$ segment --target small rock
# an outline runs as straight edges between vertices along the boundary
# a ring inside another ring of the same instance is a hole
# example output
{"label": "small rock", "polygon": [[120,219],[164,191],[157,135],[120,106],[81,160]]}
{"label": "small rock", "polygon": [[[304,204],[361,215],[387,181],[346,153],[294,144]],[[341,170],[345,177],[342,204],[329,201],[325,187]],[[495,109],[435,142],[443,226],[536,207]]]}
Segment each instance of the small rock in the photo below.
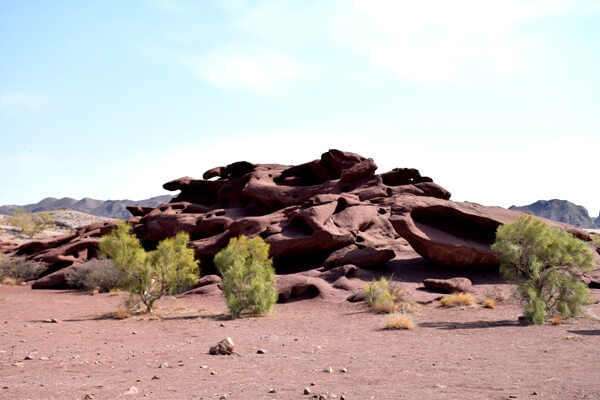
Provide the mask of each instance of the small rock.
{"label": "small rock", "polygon": [[209,367],[207,365],[203,365],[199,368],[206,369]]}
{"label": "small rock", "polygon": [[125,393],[124,391],[124,395],[134,395],[139,393],[139,389],[135,386],[131,386]]}
{"label": "small rock", "polygon": [[161,379],[156,375],[155,375],[150,379],[155,380]]}
{"label": "small rock", "polygon": [[345,368],[341,368],[340,371],[340,372],[345,373],[348,371],[347,368],[343,367]]}
{"label": "small rock", "polygon": [[257,352],[257,354],[266,354],[266,350],[262,349],[258,349]]}
{"label": "small rock", "polygon": [[219,327],[220,326],[221,327],[225,327],[225,324],[224,323],[220,323]]}
{"label": "small rock", "polygon": [[311,390],[307,387],[303,389],[305,390],[303,391],[304,395],[307,395],[311,393]]}
{"label": "small rock", "polygon": [[46,319],[42,322],[49,323],[58,323],[59,321],[57,319],[53,318],[49,319]]}
{"label": "small rock", "polygon": [[36,357],[32,354],[27,354],[29,355],[25,356],[24,360],[34,360],[34,357]]}
{"label": "small rock", "polygon": [[138,333],[136,331],[132,331],[132,334],[135,335]]}
{"label": "small rock", "polygon": [[315,382],[311,382],[310,385],[310,386],[314,386],[317,384]]}
{"label": "small rock", "polygon": [[216,372],[215,371],[211,371],[210,374],[214,376],[215,374],[216,376]]}
{"label": "small rock", "polygon": [[341,394],[343,395],[340,395],[340,400],[346,400],[346,399],[345,395]]}
{"label": "small rock", "polygon": [[233,341],[229,336],[219,342],[214,346],[209,349],[209,354],[214,355],[227,355],[236,354],[235,349],[235,345]]}
{"label": "small rock", "polygon": [[40,357],[40,360],[43,361],[47,361],[50,359],[48,358],[49,357],[44,356]]}
{"label": "small rock", "polygon": [[274,388],[269,388],[268,392],[271,393],[275,393],[276,392]]}
{"label": "small rock", "polygon": [[539,392],[536,391],[532,392],[532,395],[538,395],[538,393]]}
{"label": "small rock", "polygon": [[518,397],[515,395],[509,395],[508,398],[512,399],[516,399]]}
{"label": "small rock", "polygon": [[227,396],[225,395],[223,395],[219,397],[219,400],[226,400],[227,398]]}
{"label": "small rock", "polygon": [[324,367],[323,372],[328,373],[332,373],[333,371],[332,367],[330,366],[329,366],[325,368]]}
{"label": "small rock", "polygon": [[90,400],[94,399],[94,394],[86,394],[83,399],[84,400]]}
{"label": "small rock", "polygon": [[168,368],[169,364],[168,366],[168,363],[164,362],[163,364],[162,362],[159,366],[159,368]]}

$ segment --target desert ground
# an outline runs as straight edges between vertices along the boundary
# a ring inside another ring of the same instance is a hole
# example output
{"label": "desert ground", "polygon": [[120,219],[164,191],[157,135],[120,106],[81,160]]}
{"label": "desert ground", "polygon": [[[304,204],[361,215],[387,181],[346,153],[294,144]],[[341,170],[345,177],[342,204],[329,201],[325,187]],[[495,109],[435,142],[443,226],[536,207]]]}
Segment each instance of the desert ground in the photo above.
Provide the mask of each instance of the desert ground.
{"label": "desert ground", "polygon": [[[71,291],[32,290],[27,286],[4,286],[0,287],[0,399],[109,399],[120,398],[177,399],[309,399],[313,398],[344,399],[600,399],[600,383],[598,372],[600,365],[600,322],[593,317],[600,313],[598,304],[587,307],[587,317],[568,320],[559,325],[522,326],[517,321],[521,309],[508,298],[493,309],[474,307],[442,308],[435,302],[417,307],[411,316],[416,325],[413,330],[382,330],[383,316],[369,311],[363,303],[350,303],[346,301],[311,299],[276,305],[273,312],[264,317],[230,320],[223,297],[219,295],[196,295],[162,299],[154,316],[140,315],[120,320],[110,317],[123,303],[126,294],[89,294]],[[237,355],[224,356],[208,355],[208,348],[227,336],[235,340]],[[510,290],[509,285],[495,285],[503,291]]]}

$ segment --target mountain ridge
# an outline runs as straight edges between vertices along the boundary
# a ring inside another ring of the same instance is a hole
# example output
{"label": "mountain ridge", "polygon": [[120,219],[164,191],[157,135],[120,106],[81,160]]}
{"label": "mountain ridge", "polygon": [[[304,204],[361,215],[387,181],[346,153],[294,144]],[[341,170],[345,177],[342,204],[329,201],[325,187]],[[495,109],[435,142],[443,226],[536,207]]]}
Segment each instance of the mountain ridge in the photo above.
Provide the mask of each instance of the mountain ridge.
{"label": "mountain ridge", "polygon": [[589,214],[585,207],[575,204],[566,200],[554,199],[549,200],[539,200],[528,205],[520,206],[513,205],[508,209],[532,213],[537,216],[553,220],[570,224],[581,228],[596,229],[600,229],[600,217],[593,219]]}
{"label": "mountain ridge", "polygon": [[140,200],[131,200],[127,199],[121,200],[101,200],[85,197],[79,200],[68,197],[61,198],[47,197],[35,203],[24,205],[6,205],[0,206],[0,214],[10,215],[16,210],[24,210],[28,212],[33,212],[48,211],[58,209],[69,209],[101,217],[105,217],[124,220],[131,218],[132,214],[125,208],[129,206],[156,207],[163,203],[168,203],[174,196],[167,194]]}

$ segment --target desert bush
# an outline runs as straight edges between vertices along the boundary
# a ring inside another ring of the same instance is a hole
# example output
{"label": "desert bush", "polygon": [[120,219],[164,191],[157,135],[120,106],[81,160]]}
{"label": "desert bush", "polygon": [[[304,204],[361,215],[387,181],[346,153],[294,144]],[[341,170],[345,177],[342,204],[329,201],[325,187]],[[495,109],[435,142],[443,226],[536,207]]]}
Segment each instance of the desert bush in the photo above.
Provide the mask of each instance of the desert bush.
{"label": "desert bush", "polygon": [[458,293],[453,293],[440,299],[440,305],[444,307],[469,306],[473,305],[475,303],[475,299],[471,294],[460,292],[456,292]]}
{"label": "desert bush", "polygon": [[23,210],[15,210],[12,216],[11,216],[6,219],[9,224],[20,229],[22,233],[32,239],[37,234],[52,227],[54,223],[54,220],[50,214],[46,212],[30,213]]}
{"label": "desert bush", "polygon": [[43,272],[47,269],[47,264],[40,262],[27,260],[23,257],[5,258],[0,263],[0,278],[12,278],[18,283],[25,281],[33,280],[39,278]]}
{"label": "desert bush", "polygon": [[600,248],[600,234],[593,232],[589,234],[591,235],[592,241],[597,248]]}
{"label": "desert bush", "polygon": [[483,307],[486,308],[493,309],[496,307],[496,303],[494,299],[490,298],[486,298],[483,303]]}
{"label": "desert bush", "polygon": [[124,273],[123,286],[138,298],[146,307],[147,312],[151,314],[154,302],[167,293],[172,294],[197,282],[199,275],[198,263],[194,258],[194,251],[188,247],[189,235],[184,232],[179,232],[172,238],[168,238],[160,242],[154,251],[146,252],[137,238],[131,232],[130,225],[121,222],[116,229],[102,238],[99,244],[100,253],[113,261],[115,267]]}
{"label": "desert bush", "polygon": [[517,292],[524,305],[524,317],[528,322],[536,324],[543,323],[548,315],[575,316],[581,312],[581,306],[590,302],[588,287],[578,278],[582,271],[587,271],[593,269],[593,260],[590,248],[582,241],[562,230],[548,226],[545,222],[530,216],[523,216],[513,222],[498,227],[495,242],[492,247],[500,263],[500,271],[505,278],[517,284]]}
{"label": "desert bush", "polygon": [[390,313],[401,309],[403,311],[407,312],[411,310],[411,305],[408,301],[406,294],[395,284],[390,282],[384,277],[380,277],[379,281],[373,281],[365,285],[365,300],[372,310],[377,313]]}
{"label": "desert bush", "polygon": [[91,292],[96,289],[99,292],[108,292],[113,289],[122,286],[126,276],[125,272],[116,268],[112,260],[106,259],[104,260],[95,260],[89,261],[80,267],[69,272],[66,277],[67,284],[72,288],[87,290]]}
{"label": "desert bush", "polygon": [[261,237],[248,238],[243,235],[237,238],[232,238],[226,247],[220,251],[214,258],[214,263],[222,275],[222,288],[226,297],[228,307],[233,317],[238,319],[242,314],[253,315],[261,315],[269,312],[277,301],[277,291],[275,285],[275,274],[272,261],[269,257],[269,246]]}
{"label": "desert bush", "polygon": [[384,322],[384,329],[404,329],[411,330],[414,328],[414,324],[410,316],[405,313],[401,312],[393,312],[385,317]]}

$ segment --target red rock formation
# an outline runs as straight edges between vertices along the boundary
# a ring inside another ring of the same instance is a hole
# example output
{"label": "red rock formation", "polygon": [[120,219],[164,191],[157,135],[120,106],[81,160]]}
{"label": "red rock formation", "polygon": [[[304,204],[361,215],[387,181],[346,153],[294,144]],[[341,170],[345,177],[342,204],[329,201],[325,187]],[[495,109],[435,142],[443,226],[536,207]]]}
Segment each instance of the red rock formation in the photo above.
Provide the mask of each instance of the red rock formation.
{"label": "red rock formation", "polygon": [[[379,175],[374,161],[353,153],[331,150],[321,155],[320,159],[296,166],[272,164],[254,164],[244,161],[206,171],[202,180],[185,177],[164,184],[164,189],[181,192],[171,202],[155,208],[129,207],[134,217],[129,220],[145,248],[151,249],[160,241],[183,230],[190,234],[191,246],[202,263],[203,273],[212,273],[212,258],[232,237],[260,235],[268,243],[278,274],[315,269],[324,266],[328,269],[351,264],[364,268],[382,265],[412,246],[419,254],[437,263],[450,266],[490,265],[497,262],[490,248],[497,226],[521,216],[520,212],[468,203],[456,203],[449,200],[451,194],[415,169],[398,169]],[[95,258],[99,238],[114,228],[114,224],[107,223],[88,226],[63,237],[23,244],[14,253],[52,264],[49,273]],[[313,276],[301,278],[279,278],[281,300],[326,292],[324,284],[349,291],[352,286],[349,277],[344,275],[333,281]],[[37,287],[64,286],[64,274],[57,273],[35,283]],[[588,234],[583,231],[561,224],[563,228],[583,238]],[[216,289],[216,283],[211,283],[210,290]]]}

